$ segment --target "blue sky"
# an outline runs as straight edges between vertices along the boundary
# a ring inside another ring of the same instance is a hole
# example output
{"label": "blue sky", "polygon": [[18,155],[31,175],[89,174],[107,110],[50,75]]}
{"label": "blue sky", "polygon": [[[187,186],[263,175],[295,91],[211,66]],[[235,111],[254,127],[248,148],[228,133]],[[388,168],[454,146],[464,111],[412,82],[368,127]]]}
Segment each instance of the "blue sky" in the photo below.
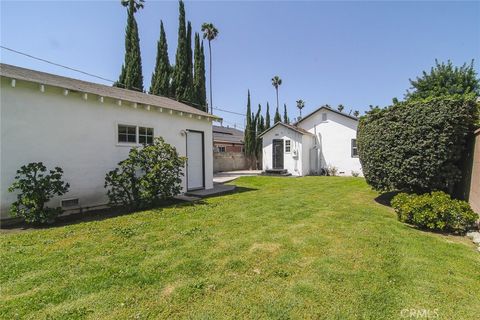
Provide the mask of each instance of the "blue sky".
{"label": "blue sky", "polygon": [[[287,103],[291,118],[298,116],[294,101],[301,98],[306,101],[305,114],[326,103],[335,106],[342,102],[348,109],[366,111],[369,105],[388,105],[393,97],[402,97],[409,85],[408,79],[413,78],[432,66],[435,58],[442,60],[450,59],[457,65],[475,58],[477,71],[480,63],[480,2],[362,2],[234,1],[186,1],[186,18],[192,21],[194,31],[199,31],[202,22],[213,22],[221,33],[213,43],[214,106],[240,113],[245,112],[247,90],[250,89],[254,107],[261,103],[264,111],[267,100],[273,110],[276,103],[274,90],[269,79],[278,74],[284,81],[280,89],[280,104]],[[116,1],[5,1],[1,0],[1,45],[22,51],[114,80],[118,78],[124,55],[124,31],[127,11]],[[147,1],[144,9],[137,14],[140,34],[145,87],[148,88],[155,59],[160,19],[164,19],[171,62],[175,59],[178,22],[178,3],[174,1]],[[1,62],[97,82],[102,81],[1,50]],[[218,115],[225,119],[224,125],[244,125],[243,117],[218,111]]]}

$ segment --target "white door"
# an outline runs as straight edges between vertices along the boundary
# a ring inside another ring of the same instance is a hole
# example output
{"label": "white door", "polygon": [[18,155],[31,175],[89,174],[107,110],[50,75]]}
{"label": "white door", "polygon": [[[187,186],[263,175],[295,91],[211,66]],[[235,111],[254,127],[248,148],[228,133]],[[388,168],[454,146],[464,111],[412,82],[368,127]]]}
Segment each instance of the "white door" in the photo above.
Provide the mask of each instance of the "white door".
{"label": "white door", "polygon": [[187,134],[187,190],[191,190],[200,189],[204,188],[204,149],[203,132],[192,131],[188,131]]}

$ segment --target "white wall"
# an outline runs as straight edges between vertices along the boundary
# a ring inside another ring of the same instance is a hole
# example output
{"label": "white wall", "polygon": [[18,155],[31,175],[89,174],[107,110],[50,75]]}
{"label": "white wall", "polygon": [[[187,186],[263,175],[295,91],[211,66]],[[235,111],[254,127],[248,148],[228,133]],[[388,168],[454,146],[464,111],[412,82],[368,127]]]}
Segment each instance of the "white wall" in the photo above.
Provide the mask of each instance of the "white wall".
{"label": "white wall", "polygon": [[[60,198],[80,198],[80,206],[102,205],[108,201],[104,187],[105,174],[116,167],[117,163],[127,157],[130,148],[117,144],[117,123],[154,127],[154,136],[161,136],[170,144],[176,147],[179,154],[184,156],[186,152],[186,139],[179,131],[190,129],[204,132],[205,150],[205,183],[207,189],[213,187],[212,123],[203,118],[201,120],[175,114],[162,113],[155,108],[148,111],[140,107],[135,109],[125,101],[122,106],[118,106],[115,101],[105,98],[102,104],[97,96],[89,95],[86,102],[80,93],[71,92],[65,97],[62,89],[46,86],[44,93],[40,92],[39,85],[22,81],[16,81],[16,87],[12,89],[9,79],[1,78],[1,86],[0,114],[1,120],[1,156],[0,173],[1,177],[0,202],[1,217],[5,218],[10,205],[15,199],[15,194],[8,193],[7,188],[12,184],[16,171],[21,165],[41,161],[49,168],[58,166],[64,169],[64,180],[70,183],[70,191]],[[52,199],[52,205],[59,205],[60,199]],[[185,191],[186,183],[184,178],[182,184]]]}
{"label": "white wall", "polygon": [[[358,157],[352,157],[351,152],[351,139],[356,139],[356,135],[358,123],[359,122],[325,109],[321,110],[298,124],[298,126],[314,134],[320,147],[319,158],[319,167],[333,166],[337,167],[340,175],[351,175],[353,171],[361,174],[361,165]],[[322,122],[322,113],[327,113],[327,120]],[[309,165],[314,169],[314,164]]]}
{"label": "white wall", "polygon": [[[291,140],[291,153],[284,153],[284,169],[287,169],[290,174],[297,176],[305,175],[304,174],[302,160],[302,134],[287,128],[281,125],[279,125],[268,132],[262,137],[263,149],[263,154],[262,161],[264,170],[272,169],[273,165],[272,160],[272,147],[273,139],[284,139],[284,152],[285,150],[285,140]],[[297,158],[293,157],[293,150],[297,149],[299,155]]]}

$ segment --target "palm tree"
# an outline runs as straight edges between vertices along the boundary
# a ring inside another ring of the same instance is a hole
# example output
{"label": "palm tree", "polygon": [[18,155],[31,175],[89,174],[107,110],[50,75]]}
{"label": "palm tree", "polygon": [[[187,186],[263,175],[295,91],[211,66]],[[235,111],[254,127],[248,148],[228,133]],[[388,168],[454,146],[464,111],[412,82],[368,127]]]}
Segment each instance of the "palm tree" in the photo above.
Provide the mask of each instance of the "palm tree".
{"label": "palm tree", "polygon": [[338,110],[338,111],[342,112],[344,110],[344,106],[341,104],[339,104],[337,108]]}
{"label": "palm tree", "polygon": [[302,117],[302,112],[301,114],[303,107],[304,109],[305,103],[306,102],[301,99],[300,99],[296,101],[297,105],[297,107],[299,110],[300,114],[299,119],[303,118]]}
{"label": "palm tree", "polygon": [[210,104],[211,112],[213,115],[213,110],[212,89],[212,60],[211,41],[213,40],[217,37],[219,32],[216,28],[212,23],[203,23],[202,26],[201,30],[203,33],[203,38],[208,40],[209,48],[209,72],[210,94]]}
{"label": "palm tree", "polygon": [[353,113],[354,117],[357,117],[357,119],[360,113],[358,110],[355,110]]}
{"label": "palm tree", "polygon": [[276,92],[277,104],[277,110],[279,107],[278,90],[278,88],[282,83],[282,81],[280,77],[278,76],[274,76],[272,79],[272,84],[275,88]]}

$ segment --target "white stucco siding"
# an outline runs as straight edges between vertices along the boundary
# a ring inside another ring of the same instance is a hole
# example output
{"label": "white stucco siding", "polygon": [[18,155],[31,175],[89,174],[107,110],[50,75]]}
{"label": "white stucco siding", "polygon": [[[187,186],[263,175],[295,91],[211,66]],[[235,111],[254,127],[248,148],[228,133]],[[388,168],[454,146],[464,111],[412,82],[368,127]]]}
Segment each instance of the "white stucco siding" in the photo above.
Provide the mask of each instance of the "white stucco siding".
{"label": "white stucco siding", "polygon": [[[262,158],[263,166],[263,170],[268,170],[273,168],[272,157],[272,144],[274,139],[280,139],[284,140],[284,168],[293,175],[299,176],[304,175],[302,159],[302,136],[304,135],[280,125],[267,132],[262,138],[263,144],[263,154]],[[285,140],[291,140],[291,150],[289,153],[285,152]],[[296,150],[298,155],[296,158],[294,155],[294,150]]]}
{"label": "white stucco siding", "polygon": [[[117,163],[127,157],[130,147],[117,143],[117,124],[128,124],[154,128],[154,136],[161,136],[170,144],[176,147],[180,155],[186,155],[186,136],[181,134],[181,130],[195,130],[204,132],[205,156],[205,185],[207,189],[213,187],[212,123],[203,118],[199,120],[195,116],[191,118],[187,115],[181,116],[176,112],[171,114],[152,108],[149,112],[140,106],[136,110],[128,101],[119,106],[115,100],[105,98],[102,104],[97,96],[89,94],[87,100],[83,100],[83,93],[70,92],[64,97],[62,89],[46,86],[43,94],[39,89],[39,85],[23,81],[17,81],[15,87],[11,87],[10,79],[1,77],[1,101],[0,107],[1,125],[1,163],[0,167],[1,181],[1,216],[5,218],[10,205],[15,199],[15,194],[8,193],[7,188],[12,184],[16,171],[21,165],[42,161],[49,169],[59,165],[64,171],[64,180],[70,183],[70,191],[61,198],[78,198],[81,206],[93,206],[105,204],[107,200],[104,184],[105,173],[116,167]],[[60,198],[52,200],[55,205],[59,205]],[[182,184],[185,191],[186,181],[184,177]]]}
{"label": "white stucco siding", "polygon": [[[315,135],[317,143],[320,147],[319,155],[318,159],[320,168],[324,168],[330,166],[338,167],[339,175],[351,175],[353,171],[361,174],[361,165],[358,157],[352,157],[351,144],[351,140],[356,138],[358,122],[354,120],[331,111],[323,109],[307,118],[297,125]],[[327,113],[327,121],[322,121],[322,113]],[[314,163],[309,165],[314,168]]]}

